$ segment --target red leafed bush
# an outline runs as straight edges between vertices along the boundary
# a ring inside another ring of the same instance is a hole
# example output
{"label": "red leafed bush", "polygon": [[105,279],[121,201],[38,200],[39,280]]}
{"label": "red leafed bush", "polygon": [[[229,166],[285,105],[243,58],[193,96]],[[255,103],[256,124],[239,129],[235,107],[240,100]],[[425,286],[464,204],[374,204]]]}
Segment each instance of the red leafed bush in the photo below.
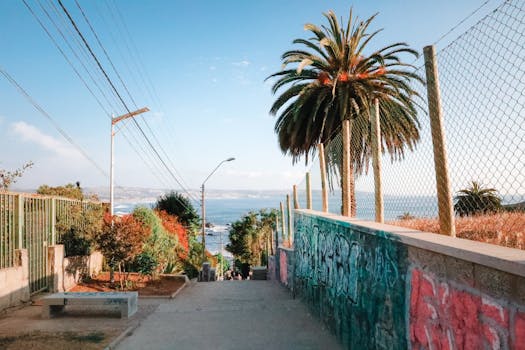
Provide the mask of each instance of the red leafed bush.
{"label": "red leafed bush", "polygon": [[95,235],[95,243],[97,248],[105,257],[109,265],[113,267],[121,263],[129,262],[138,254],[142,251],[143,244],[151,232],[131,215],[126,215],[121,217],[115,216],[112,217],[106,213],[101,231]]}
{"label": "red leafed bush", "polygon": [[182,250],[180,257],[186,259],[189,251],[188,232],[184,227],[179,221],[177,217],[169,214],[166,211],[162,210],[157,212],[157,216],[161,219],[163,227],[168,233],[177,237]]}

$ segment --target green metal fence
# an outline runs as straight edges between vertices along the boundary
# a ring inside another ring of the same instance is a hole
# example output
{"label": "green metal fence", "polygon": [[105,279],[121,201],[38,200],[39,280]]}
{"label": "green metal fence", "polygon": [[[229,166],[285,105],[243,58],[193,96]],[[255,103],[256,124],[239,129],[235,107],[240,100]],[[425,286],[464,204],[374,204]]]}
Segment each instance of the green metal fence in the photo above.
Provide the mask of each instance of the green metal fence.
{"label": "green metal fence", "polygon": [[[77,215],[80,212],[95,207],[99,207],[104,204],[98,202],[74,200],[64,198],[22,193],[0,192],[0,269],[8,268],[15,266],[15,249],[27,249],[29,262],[29,280],[31,293],[35,293],[47,288],[48,273],[47,268],[47,247],[56,244],[60,239],[59,234],[73,225],[82,223],[77,222],[81,216]],[[59,224],[61,230],[56,230]]]}

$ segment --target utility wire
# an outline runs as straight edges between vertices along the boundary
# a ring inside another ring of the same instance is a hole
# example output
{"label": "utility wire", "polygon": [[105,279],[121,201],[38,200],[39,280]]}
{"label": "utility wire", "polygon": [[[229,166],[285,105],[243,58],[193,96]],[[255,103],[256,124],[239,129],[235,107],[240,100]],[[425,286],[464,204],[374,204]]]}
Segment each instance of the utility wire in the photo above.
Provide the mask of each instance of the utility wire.
{"label": "utility wire", "polygon": [[[77,0],[75,2],[83,17],[95,38],[98,44],[102,50],[105,56],[126,92],[135,107],[135,108],[139,108],[137,104],[126,84],[121,76],[104,46],[98,36],[94,28],[88,18],[83,9]],[[180,178],[183,183],[182,177],[175,168],[173,163],[168,155],[162,146],[157,137],[151,128],[147,120],[142,119],[153,138],[160,150],[168,160],[171,164],[172,167]],[[187,191],[188,194],[193,200],[197,201],[187,190],[183,185],[179,183],[183,190]]]}
{"label": "utility wire", "polygon": [[[129,53],[129,57],[133,59],[134,56],[136,69],[143,84],[144,85],[139,85],[145,87],[147,93],[153,102],[157,104],[161,111],[163,111],[163,107],[155,87],[150,78],[143,62],[141,59],[139,51],[134,42],[124,19],[116,3],[113,1],[113,5],[116,15],[113,14],[113,10],[108,1],[106,4],[110,14],[117,26],[123,37],[125,45]],[[151,129],[147,121],[143,117],[143,120],[155,139],[161,150],[170,163],[173,169],[186,187],[189,187],[184,180],[183,176],[178,172],[174,163],[161,144],[158,140],[155,134]],[[176,134],[170,123],[166,123],[172,134]],[[173,140],[168,134],[168,140]],[[166,129],[162,129],[165,133],[166,133]]]}
{"label": "utility wire", "polygon": [[0,68],[0,72],[18,91],[22,95],[32,104],[35,109],[41,113],[44,117],[48,119],[59,133],[73,146],[93,165],[95,166],[97,170],[107,178],[109,178],[108,174],[78,145],[73,140],[59,125],[36,101],[10,74],[1,67]]}
{"label": "utility wire", "polygon": [[[68,11],[63,4],[62,0],[58,0],[59,4],[78,34],[81,39],[102,72],[106,79],[128,113],[132,113],[131,112],[127,105],[111,80],[102,66],[83,35]],[[186,189],[184,187],[169,168],[156,149],[153,145],[148,137],[138,123],[135,118],[131,119],[138,128],[145,139],[155,154],[159,159],[162,164],[167,170],[180,187],[189,195],[190,195],[189,191]]]}
{"label": "utility wire", "polygon": [[[24,0],[22,1],[33,16],[67,62],[71,67],[77,76],[95,99],[98,104],[111,121],[111,115],[105,108],[100,100],[89,86],[72,62],[46,27],[27,2]],[[82,62],[76,53],[70,45],[65,37],[59,29],[56,23],[45,9],[41,5],[40,1],[39,4],[44,12],[55,26],[72,52],[73,52],[75,56],[81,63],[93,82],[100,92],[105,98],[107,103],[111,106],[111,104],[102,90],[90,73],[86,66]],[[135,148],[126,135],[123,135],[128,143],[136,152],[145,164],[147,164],[145,159]],[[156,172],[152,172],[155,177],[161,182],[165,184],[165,182],[160,178]],[[136,137],[132,134],[131,134],[134,138]]]}

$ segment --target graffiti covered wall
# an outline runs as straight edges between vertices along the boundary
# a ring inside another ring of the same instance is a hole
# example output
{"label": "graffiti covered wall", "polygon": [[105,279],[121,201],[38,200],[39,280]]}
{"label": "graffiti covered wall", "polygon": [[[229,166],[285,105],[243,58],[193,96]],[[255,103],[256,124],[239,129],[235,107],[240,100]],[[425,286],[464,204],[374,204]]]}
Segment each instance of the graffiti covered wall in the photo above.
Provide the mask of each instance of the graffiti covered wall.
{"label": "graffiti covered wall", "polygon": [[498,300],[466,286],[438,278],[429,272],[424,272],[419,269],[413,269],[411,273],[410,294],[410,342],[413,349],[525,349],[525,312],[520,312],[517,306],[502,300]]}
{"label": "graffiti covered wall", "polygon": [[[295,211],[294,270],[281,271],[281,281],[293,280],[294,293],[308,303],[313,312],[335,333],[346,348],[357,349],[525,349],[525,278],[464,260],[460,258],[404,244],[398,235],[330,217]],[[282,250],[280,260],[281,265],[291,263]]]}
{"label": "graffiti covered wall", "polygon": [[349,226],[343,226],[320,217],[296,215],[295,250],[296,254],[295,269],[295,280],[296,294],[306,299],[323,321],[334,331],[344,344],[361,349],[407,349],[404,315],[406,309],[405,286],[405,275],[407,260],[406,248],[384,237],[356,231]]}

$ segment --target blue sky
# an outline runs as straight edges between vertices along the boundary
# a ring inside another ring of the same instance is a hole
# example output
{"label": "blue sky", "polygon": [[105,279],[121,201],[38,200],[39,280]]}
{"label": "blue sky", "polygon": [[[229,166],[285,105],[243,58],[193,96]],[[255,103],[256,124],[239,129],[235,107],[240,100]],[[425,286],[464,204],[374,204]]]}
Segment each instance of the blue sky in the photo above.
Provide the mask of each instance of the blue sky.
{"label": "blue sky", "polygon": [[[303,27],[305,23],[323,24],[322,12],[332,9],[346,20],[351,5],[361,18],[380,12],[371,28],[385,28],[371,47],[380,47],[393,42],[404,41],[417,50],[434,42],[481,5],[483,1],[322,1],[79,1],[138,107],[148,106],[152,111],[137,120],[176,177],[182,180],[187,188],[196,189],[221,160],[234,156],[236,161],[225,164],[207,183],[208,188],[227,189],[287,189],[302,180],[305,169],[304,162],[292,167],[291,159],[281,155],[273,129],[275,119],[267,114],[273,99],[269,83],[263,81],[268,75],[281,69],[280,55],[291,47],[292,39],[306,36]],[[0,1],[0,66],[11,74],[96,163],[109,172],[109,119],[21,1]],[[42,184],[58,185],[79,180],[84,186],[105,186],[109,180],[86,160],[7,81],[0,75],[0,168],[13,169],[31,159],[35,164],[13,188],[34,188]],[[178,189],[178,185],[148,149],[147,143],[128,120],[116,137],[116,183],[120,185]],[[53,35],[82,75],[83,69],[39,6],[41,2],[69,38],[72,29],[50,4],[59,5],[54,1],[27,1]],[[134,105],[125,91],[83,19],[74,1],[64,0],[65,4],[131,109]],[[490,1],[481,10],[438,44],[438,48],[445,45],[498,5],[500,1]],[[117,115],[126,113],[113,96],[109,96],[110,103],[102,102],[106,110]],[[85,59],[105,95],[111,95],[107,84],[93,66],[93,61]],[[85,54],[76,48],[77,53],[82,59]],[[83,73],[91,88],[96,88]],[[127,23],[124,29],[120,17]],[[78,44],[71,38],[74,48]]]}

